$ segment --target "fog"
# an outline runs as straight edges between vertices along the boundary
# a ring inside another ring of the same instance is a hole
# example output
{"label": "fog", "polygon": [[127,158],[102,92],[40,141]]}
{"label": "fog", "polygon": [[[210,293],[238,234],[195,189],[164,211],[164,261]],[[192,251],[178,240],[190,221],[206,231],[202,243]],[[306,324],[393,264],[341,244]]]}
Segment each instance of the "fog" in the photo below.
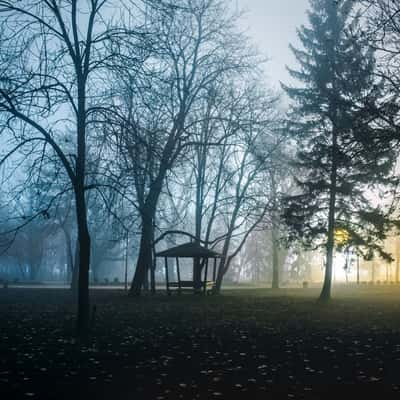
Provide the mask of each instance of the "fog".
{"label": "fog", "polygon": [[[131,290],[138,292],[143,288],[165,288],[164,260],[154,256],[157,252],[189,241],[219,252],[221,263],[218,274],[218,287],[247,283],[289,287],[320,283],[326,278],[325,263],[329,261],[336,282],[394,281],[398,275],[385,263],[397,259],[389,244],[397,239],[389,219],[379,228],[371,219],[366,238],[356,226],[359,210],[350,211],[338,200],[344,210],[336,211],[337,227],[345,225],[354,238],[325,256],[327,211],[314,209],[315,217],[295,214],[307,205],[298,201],[302,185],[320,185],[309,164],[297,162],[312,141],[300,143],[288,120],[304,113],[289,88],[305,82],[301,74],[307,72],[304,55],[289,48],[304,48],[297,35],[304,25],[310,28],[308,1],[283,1],[239,0],[175,9],[173,15],[153,4],[107,4],[102,18],[96,14],[94,27],[89,24],[91,10],[89,2],[77,8],[76,27],[68,20],[73,37],[48,27],[51,36],[37,37],[26,54],[21,53],[22,64],[10,56],[17,46],[24,46],[36,27],[27,25],[17,44],[12,39],[19,15],[8,14],[5,3],[2,43],[2,148],[2,248],[1,277],[2,281],[24,284],[29,282],[70,284],[84,278],[91,285],[131,286]],[[359,187],[347,194],[368,201],[361,192],[368,188],[367,196],[376,202],[370,207],[382,207],[381,215],[395,212],[391,186],[389,144],[382,142],[381,161],[384,166],[382,173],[361,178]],[[85,49],[85,32],[93,28],[95,49]],[[195,280],[195,269],[204,269],[204,262],[194,258],[192,278],[185,272],[185,281]],[[197,36],[193,36],[202,7],[207,18]],[[76,53],[60,51],[62,45],[69,49],[71,40],[78,40]],[[86,90],[86,106],[79,105],[78,90]],[[85,52],[93,57],[86,65],[78,55]],[[81,113],[87,119],[85,126],[74,123]],[[80,278],[77,265],[87,263],[87,270]],[[86,69],[86,81],[73,79]],[[368,75],[370,66],[366,65],[356,73]],[[383,275],[370,266],[372,257]],[[164,30],[166,20],[177,32]],[[32,4],[32,16],[43,6]],[[323,203],[327,199],[323,188],[319,194]],[[372,189],[379,179],[387,184]],[[376,196],[386,190],[385,202]],[[355,15],[343,9],[347,19]],[[26,88],[16,83],[27,79]],[[176,275],[177,264],[175,260],[171,267]],[[305,218],[299,228],[296,218]],[[79,242],[85,249],[84,255],[79,250]],[[327,166],[321,165],[321,178]]]}
{"label": "fog", "polygon": [[279,82],[292,82],[292,79],[286,70],[286,66],[293,66],[296,62],[294,57],[289,48],[289,43],[296,46],[299,44],[296,29],[307,22],[307,17],[306,13],[308,6],[308,0],[300,0],[296,1],[286,0],[279,1],[269,0],[237,0],[238,8],[243,10],[244,14],[241,24],[247,31],[254,43],[265,56],[267,57],[268,61],[265,66],[265,71],[268,80],[274,87],[279,87]]}
{"label": "fog", "polygon": [[398,398],[400,259],[399,185],[400,79],[400,7],[398,1],[347,0],[0,0],[0,399],[200,399],[272,398],[333,399],[351,397]]}

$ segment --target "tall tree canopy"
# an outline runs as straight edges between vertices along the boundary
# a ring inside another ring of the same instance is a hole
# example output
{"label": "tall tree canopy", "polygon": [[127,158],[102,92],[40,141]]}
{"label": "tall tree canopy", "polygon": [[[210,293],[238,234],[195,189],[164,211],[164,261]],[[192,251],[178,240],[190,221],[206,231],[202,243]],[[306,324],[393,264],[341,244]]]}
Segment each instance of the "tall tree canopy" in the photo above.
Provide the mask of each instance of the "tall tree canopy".
{"label": "tall tree canopy", "polygon": [[353,1],[311,0],[311,9],[309,13],[309,27],[302,26],[297,32],[303,48],[291,48],[300,66],[299,70],[289,69],[291,76],[303,83],[298,87],[282,86],[292,101],[288,131],[298,144],[298,149],[296,165],[302,172],[297,180],[298,192],[286,198],[284,217],[290,229],[291,239],[300,239],[309,247],[326,246],[326,266],[324,283],[320,298],[324,300],[330,299],[330,294],[335,233],[340,229],[349,233],[346,245],[352,244],[364,257],[372,257],[374,252],[390,260],[390,255],[384,252],[381,243],[391,225],[383,200],[377,205],[377,196],[385,197],[393,180],[390,176],[396,153],[392,149],[393,130],[380,118],[386,110],[380,83],[376,79],[374,73],[375,64],[374,53],[362,38],[358,14],[352,17]]}

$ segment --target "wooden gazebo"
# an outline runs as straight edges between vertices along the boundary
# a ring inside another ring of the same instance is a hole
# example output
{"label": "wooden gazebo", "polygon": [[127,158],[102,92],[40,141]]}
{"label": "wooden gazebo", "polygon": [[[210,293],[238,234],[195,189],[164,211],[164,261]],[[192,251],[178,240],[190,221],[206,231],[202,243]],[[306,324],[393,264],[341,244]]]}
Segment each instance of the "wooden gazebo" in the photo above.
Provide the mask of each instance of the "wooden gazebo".
{"label": "wooden gazebo", "polygon": [[[207,293],[211,291],[215,284],[217,276],[217,261],[221,256],[219,253],[204,247],[198,243],[190,242],[156,253],[156,257],[164,258],[165,262],[165,267],[166,289],[168,294],[171,294],[171,289],[178,290],[179,295],[183,289],[193,289],[193,291],[200,289],[203,293]],[[182,258],[193,258],[193,269],[192,280],[182,280],[179,259]],[[176,262],[176,281],[170,280],[169,268],[168,263],[168,258],[175,258]],[[200,281],[196,283],[196,270],[195,272],[196,265],[200,269],[198,274]],[[209,270],[209,259],[213,260],[212,271]],[[210,280],[209,278],[209,272],[213,272]]]}

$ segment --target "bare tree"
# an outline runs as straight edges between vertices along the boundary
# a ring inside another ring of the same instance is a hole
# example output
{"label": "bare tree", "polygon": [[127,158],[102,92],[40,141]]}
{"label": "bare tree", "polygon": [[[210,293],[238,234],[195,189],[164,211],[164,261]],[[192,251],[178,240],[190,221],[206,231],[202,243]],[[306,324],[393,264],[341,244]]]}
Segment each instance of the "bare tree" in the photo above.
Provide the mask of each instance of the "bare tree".
{"label": "bare tree", "polygon": [[[275,130],[278,120],[277,106],[278,98],[273,93],[257,88],[261,79],[256,83],[233,82],[223,84],[227,89],[218,94],[216,88],[211,92],[209,100],[205,103],[203,118],[199,118],[198,131],[193,145],[192,166],[194,173],[195,198],[194,203],[195,225],[195,237],[206,245],[221,248],[222,256],[217,283],[217,292],[220,288],[223,277],[227,271],[233,258],[240,252],[252,230],[263,221],[265,214],[270,208],[270,184],[268,170],[273,168],[272,158],[279,145],[280,138]],[[201,264],[197,268],[197,279],[201,274]],[[242,80],[246,82],[246,77],[242,75]]]}
{"label": "bare tree", "polygon": [[154,236],[154,221],[157,207],[167,176],[191,141],[191,127],[194,122],[187,117],[197,106],[199,100],[215,81],[225,75],[235,74],[250,67],[255,60],[254,56],[246,45],[246,39],[236,31],[234,24],[236,19],[229,10],[229,5],[226,1],[212,0],[202,0],[196,1],[182,0],[171,4],[163,2],[151,5],[148,9],[147,22],[155,31],[153,46],[156,50],[152,58],[147,61],[141,79],[125,74],[126,95],[121,102],[124,108],[118,142],[128,171],[135,187],[138,210],[141,217],[141,237],[139,253],[134,277],[131,287],[131,293],[136,295],[140,293],[152,261],[152,244]]}
{"label": "bare tree", "polygon": [[104,0],[90,0],[79,2],[75,0],[26,0],[17,2],[0,0],[0,11],[1,52],[0,59],[0,110],[3,129],[15,139],[15,145],[3,160],[9,157],[25,146],[33,145],[41,148],[42,153],[54,153],[68,176],[75,200],[79,249],[79,283],[77,332],[80,337],[87,335],[89,319],[89,298],[88,283],[90,259],[90,239],[85,191],[94,182],[88,182],[87,167],[87,144],[91,125],[96,121],[98,113],[104,110],[101,93],[104,89],[102,70],[114,61],[118,53],[116,45],[127,30],[113,24],[108,6],[117,6],[115,2]]}

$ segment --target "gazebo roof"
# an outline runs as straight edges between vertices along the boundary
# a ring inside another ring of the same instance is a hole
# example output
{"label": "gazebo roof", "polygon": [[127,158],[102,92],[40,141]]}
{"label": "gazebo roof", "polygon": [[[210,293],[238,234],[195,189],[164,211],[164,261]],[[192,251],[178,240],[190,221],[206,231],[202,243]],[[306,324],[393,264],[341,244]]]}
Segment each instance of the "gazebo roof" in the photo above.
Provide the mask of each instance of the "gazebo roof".
{"label": "gazebo roof", "polygon": [[212,250],[206,248],[197,243],[190,242],[156,253],[156,257],[169,257],[192,258],[197,258],[195,257],[204,258],[218,258],[222,256],[220,254]]}

